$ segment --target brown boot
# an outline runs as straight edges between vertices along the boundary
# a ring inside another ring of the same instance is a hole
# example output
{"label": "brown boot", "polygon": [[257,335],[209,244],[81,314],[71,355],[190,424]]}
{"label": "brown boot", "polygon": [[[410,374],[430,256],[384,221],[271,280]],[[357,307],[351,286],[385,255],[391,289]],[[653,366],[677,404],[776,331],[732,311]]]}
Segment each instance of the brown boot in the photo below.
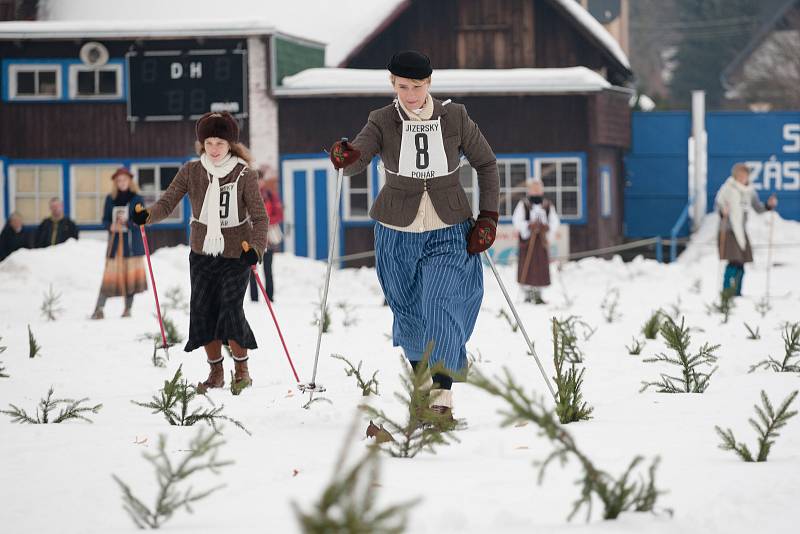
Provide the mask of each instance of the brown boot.
{"label": "brown boot", "polygon": [[208,378],[204,381],[198,384],[197,389],[198,393],[205,394],[209,389],[216,388],[222,388],[225,384],[224,378],[223,357],[218,360],[213,362],[209,361],[210,369]]}
{"label": "brown boot", "polygon": [[100,320],[104,319],[104,313],[102,308],[96,308],[94,312],[91,317],[92,320]]}
{"label": "brown boot", "polygon": [[252,385],[253,381],[249,374],[248,363],[249,358],[246,356],[242,359],[234,358],[235,372],[233,377],[233,381],[231,385],[231,390],[234,395],[240,394],[242,390]]}

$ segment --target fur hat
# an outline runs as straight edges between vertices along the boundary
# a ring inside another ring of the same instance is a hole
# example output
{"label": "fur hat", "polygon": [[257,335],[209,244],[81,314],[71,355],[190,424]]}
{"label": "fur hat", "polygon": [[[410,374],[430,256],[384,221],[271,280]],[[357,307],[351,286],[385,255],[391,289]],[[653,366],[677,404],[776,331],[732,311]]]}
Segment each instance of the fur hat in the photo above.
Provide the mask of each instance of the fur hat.
{"label": "fur hat", "polygon": [[133,176],[129,169],[128,170],[125,166],[117,168],[113,174],[112,173],[111,179],[112,181],[116,179],[116,177],[122,175],[126,175],[133,179]]}
{"label": "fur hat", "polygon": [[237,122],[233,116],[227,112],[208,112],[199,119],[196,124],[196,130],[197,140],[202,144],[208,137],[216,137],[227,141],[232,144],[239,142],[239,127]]}
{"label": "fur hat", "polygon": [[428,56],[419,52],[412,50],[408,50],[399,52],[393,55],[388,64],[388,70],[394,75],[409,79],[422,80],[428,78],[432,73],[432,69],[430,60]]}

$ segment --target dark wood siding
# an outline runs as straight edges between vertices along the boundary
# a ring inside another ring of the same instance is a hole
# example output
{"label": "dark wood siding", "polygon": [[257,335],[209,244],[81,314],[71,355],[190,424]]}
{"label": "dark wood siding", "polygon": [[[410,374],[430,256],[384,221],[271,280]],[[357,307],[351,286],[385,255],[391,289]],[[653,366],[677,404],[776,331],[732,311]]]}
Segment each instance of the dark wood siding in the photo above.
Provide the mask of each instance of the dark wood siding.
{"label": "dark wood siding", "polygon": [[589,101],[589,138],[591,144],[613,146],[629,148],[631,139],[631,112],[628,102],[630,97],[627,93],[607,91],[593,96]]}
{"label": "dark wood siding", "polygon": [[416,0],[392,20],[373,34],[370,40],[345,61],[343,66],[357,68],[382,68],[395,51],[412,48],[424,51],[430,56],[435,69],[476,68],[564,67],[584,66],[600,71],[606,70],[616,80],[623,81],[627,76],[623,69],[596,43],[587,38],[582,28],[573,20],[556,8],[550,0],[438,0],[434,2]]}

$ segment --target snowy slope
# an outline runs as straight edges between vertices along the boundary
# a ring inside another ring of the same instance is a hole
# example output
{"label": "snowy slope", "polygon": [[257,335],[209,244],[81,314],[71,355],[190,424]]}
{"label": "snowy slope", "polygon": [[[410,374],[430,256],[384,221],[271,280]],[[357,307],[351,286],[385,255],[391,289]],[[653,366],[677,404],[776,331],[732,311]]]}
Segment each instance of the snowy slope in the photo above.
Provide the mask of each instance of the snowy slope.
{"label": "snowy slope", "polygon": [[[530,427],[499,429],[498,402],[465,385],[455,386],[456,413],[470,423],[457,444],[412,460],[384,459],[381,502],[399,502],[422,495],[425,501],[411,512],[409,532],[600,532],[796,533],[794,515],[800,490],[800,417],[789,422],[766,464],[746,464],[718,448],[714,424],[732,427],[740,441],[755,442],[747,420],[762,388],[777,403],[800,386],[798,375],[763,372],[747,374],[748,366],[769,355],[782,355],[779,324],[798,320],[800,247],[776,248],[772,273],[773,311],[762,319],[753,307],[764,291],[766,249],[757,248],[756,263],[748,268],[743,295],[728,325],[705,313],[704,305],[714,299],[719,270],[712,245],[713,230],[700,234],[684,260],[669,266],[652,262],[588,259],[566,265],[560,277],[574,304],[566,310],[558,281],[545,295],[550,306],[518,305],[548,371],[552,368],[548,321],[551,315],[579,314],[598,331],[582,345],[586,353],[585,397],[595,408],[594,419],[567,427],[599,467],[617,474],[637,454],[662,456],[657,485],[669,491],[659,503],[676,511],[673,518],[631,513],[609,523],[600,520],[565,522],[572,502],[577,496],[575,465],[551,468],[543,485],[538,486],[532,461],[543,458],[552,448]],[[181,363],[190,380],[202,378],[207,367],[200,352],[187,355],[174,348],[167,370],[150,365],[150,346],[136,337],[157,330],[150,295],[137,297],[131,319],[118,319],[122,302],[110,300],[105,322],[88,321],[99,285],[104,244],[83,239],[50,249],[17,252],[0,265],[0,335],[8,350],[0,357],[12,378],[0,379],[0,408],[12,403],[31,409],[51,384],[59,395],[88,398],[105,405],[92,424],[16,425],[0,414],[0,500],[3,504],[3,533],[134,533],[110,474],[118,474],[149,502],[155,494],[153,475],[140,454],[152,450],[160,432],[169,436],[170,449],[179,454],[196,430],[174,427],[129,401],[149,399]],[[337,352],[380,372],[381,394],[374,404],[397,412],[392,392],[398,388],[399,353],[385,337],[392,325],[372,269],[334,271],[330,302],[356,306],[357,326],[344,328],[342,311],[333,306],[333,329],[323,339],[319,378],[332,402],[304,410],[263,303],[244,305],[260,346],[251,359],[255,386],[236,398],[228,390],[212,392],[213,399],[252,431],[252,437],[230,426],[221,457],[237,460],[220,478],[228,486],[190,515],[178,513],[164,530],[191,533],[297,532],[290,502],[310,507],[328,478],[361,394],[329,353]],[[661,341],[648,341],[642,356],[629,356],[625,348],[652,310],[678,302],[693,331],[693,347],[705,341],[721,343],[719,369],[705,395],[639,393],[640,381],[657,378],[661,366],[640,361],[664,349]],[[303,381],[310,376],[316,329],[311,324],[325,266],[321,262],[276,255],[277,313]],[[499,287],[486,269],[486,298],[469,348],[483,372],[493,374],[507,367],[532,390],[545,391],[540,376],[520,337],[497,315],[503,304]],[[159,250],[152,260],[162,295],[176,285],[188,293],[187,248]],[[43,322],[37,309],[50,282],[61,292],[65,312],[57,322]],[[598,306],[610,287],[620,288],[622,320],[605,324]],[[775,243],[800,242],[800,223],[776,220]],[[27,357],[27,323],[43,346],[43,356],[32,360]],[[755,244],[764,243],[770,215],[752,218]],[[500,271],[519,302],[513,266]],[[762,340],[746,340],[744,322],[761,328]],[[172,313],[184,334],[187,329],[187,315]],[[205,477],[195,485],[200,488],[218,481]],[[700,279],[701,293],[690,290]]]}

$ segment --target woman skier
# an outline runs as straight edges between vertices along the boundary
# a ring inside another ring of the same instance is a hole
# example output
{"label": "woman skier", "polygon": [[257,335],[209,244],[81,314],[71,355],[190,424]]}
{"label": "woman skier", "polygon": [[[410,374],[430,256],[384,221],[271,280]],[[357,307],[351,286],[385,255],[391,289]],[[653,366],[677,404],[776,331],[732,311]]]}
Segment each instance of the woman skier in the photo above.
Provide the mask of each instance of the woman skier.
{"label": "woman skier", "polygon": [[[257,348],[256,341],[243,312],[243,302],[252,266],[261,260],[266,247],[268,219],[258,188],[256,172],[251,169],[251,154],[239,140],[239,128],[235,119],[227,112],[209,112],[196,122],[197,149],[201,159],[184,164],[159,200],[147,209],[137,208],[132,217],[137,224],[154,224],[167,217],[188,193],[192,211],[189,260],[191,288],[189,337],[184,349],[188,353],[203,345],[211,369],[208,378],[199,384],[199,390],[223,387],[225,382],[223,366],[222,345],[228,345],[233,355],[235,369],[233,389],[239,391],[252,383],[247,364],[248,350]],[[243,242],[249,243],[248,251],[243,250]]]}
{"label": "woman skier", "polygon": [[[403,51],[394,55],[388,64],[389,80],[396,94],[394,102],[370,113],[367,123],[352,143],[337,141],[330,150],[332,164],[349,176],[361,173],[376,155],[380,155],[386,180],[369,214],[379,223],[375,225],[375,247],[377,274],[387,301],[393,313],[393,345],[400,346],[415,370],[428,343],[435,342],[428,366],[443,365],[444,372],[434,374],[430,408],[438,414],[452,419],[452,380],[467,371],[466,344],[473,330],[483,297],[483,274],[479,254],[491,246],[495,237],[498,218],[499,178],[495,155],[476,124],[469,117],[463,105],[433,98],[430,93],[432,70],[429,58],[418,51]],[[459,180],[460,157],[462,153],[477,172],[480,192],[478,221],[473,222],[470,204]]]}

